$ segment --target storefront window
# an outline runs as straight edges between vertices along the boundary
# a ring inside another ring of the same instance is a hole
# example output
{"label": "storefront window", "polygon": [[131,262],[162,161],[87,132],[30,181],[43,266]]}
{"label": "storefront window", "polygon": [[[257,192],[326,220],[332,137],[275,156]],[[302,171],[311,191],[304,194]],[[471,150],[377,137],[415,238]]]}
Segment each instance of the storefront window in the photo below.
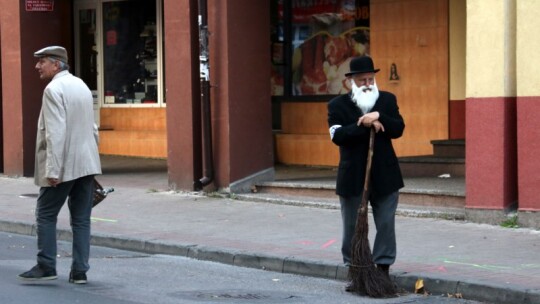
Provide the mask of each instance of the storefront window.
{"label": "storefront window", "polygon": [[97,92],[97,55],[96,32],[96,9],[84,9],[79,11],[79,27],[78,31],[79,35],[79,49],[80,51],[78,63],[79,63],[78,69],[81,78],[93,92]]}
{"label": "storefront window", "polygon": [[[369,54],[369,0],[361,0],[293,1],[274,0],[278,4],[273,6],[274,17],[272,39],[273,43],[272,56],[272,91],[274,96],[294,96],[342,94],[350,89],[344,75],[348,70],[350,61],[353,57],[362,55]],[[290,47],[290,52],[278,48],[283,46]]]}
{"label": "storefront window", "polygon": [[158,69],[158,52],[156,18],[156,1],[116,1],[114,2],[104,2],[102,7],[103,33],[102,41],[103,45],[104,104],[157,104],[159,96],[158,80],[159,76]]}

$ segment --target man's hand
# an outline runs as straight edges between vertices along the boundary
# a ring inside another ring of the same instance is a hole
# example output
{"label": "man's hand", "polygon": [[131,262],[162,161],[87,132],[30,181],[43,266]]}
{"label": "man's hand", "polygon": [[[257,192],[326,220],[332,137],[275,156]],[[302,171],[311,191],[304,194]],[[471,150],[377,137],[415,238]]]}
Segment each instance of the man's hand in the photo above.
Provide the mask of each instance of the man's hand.
{"label": "man's hand", "polygon": [[60,184],[60,180],[56,178],[47,178],[47,180],[50,186],[55,187],[59,184]]}
{"label": "man's hand", "polygon": [[357,123],[357,127],[358,126],[362,125],[366,127],[371,127],[375,121],[377,121],[379,118],[380,117],[379,112],[371,112],[369,113],[364,115],[360,117]]}
{"label": "man's hand", "polygon": [[372,125],[375,130],[376,134],[377,133],[380,131],[384,132],[385,131],[384,127],[381,122],[377,120],[378,121],[374,121]]}

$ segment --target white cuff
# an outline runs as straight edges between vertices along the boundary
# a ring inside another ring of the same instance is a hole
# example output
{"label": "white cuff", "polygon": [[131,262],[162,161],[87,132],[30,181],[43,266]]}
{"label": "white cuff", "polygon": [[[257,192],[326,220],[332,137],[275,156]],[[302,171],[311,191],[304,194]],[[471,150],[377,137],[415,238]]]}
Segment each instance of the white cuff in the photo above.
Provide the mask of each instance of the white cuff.
{"label": "white cuff", "polygon": [[339,128],[343,126],[340,125],[334,125],[330,127],[329,130],[330,135],[331,139],[333,139],[335,131]]}

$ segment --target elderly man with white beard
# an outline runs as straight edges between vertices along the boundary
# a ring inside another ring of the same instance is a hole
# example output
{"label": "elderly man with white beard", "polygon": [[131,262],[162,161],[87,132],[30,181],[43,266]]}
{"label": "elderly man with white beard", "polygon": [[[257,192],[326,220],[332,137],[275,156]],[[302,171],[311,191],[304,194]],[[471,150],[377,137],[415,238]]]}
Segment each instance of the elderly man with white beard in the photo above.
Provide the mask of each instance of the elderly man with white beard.
{"label": "elderly man with white beard", "polygon": [[[375,128],[374,150],[371,171],[371,180],[369,200],[372,209],[376,230],[376,234],[373,250],[373,262],[388,275],[390,266],[396,261],[395,214],[398,202],[399,191],[404,185],[400,167],[391,141],[402,136],[405,126],[403,118],[400,114],[395,95],[389,92],[378,90],[374,76],[380,69],[374,69],[373,60],[367,56],[354,58],[350,63],[350,72],[345,74],[352,87],[351,92],[334,98],[328,103],[328,121],[331,140],[339,147],[340,157],[336,185],[336,193],[339,197],[343,224],[342,245],[342,254],[344,263],[349,266],[351,261],[351,245],[357,219],[357,213],[362,197],[371,128]],[[345,289],[351,292],[350,285]]]}

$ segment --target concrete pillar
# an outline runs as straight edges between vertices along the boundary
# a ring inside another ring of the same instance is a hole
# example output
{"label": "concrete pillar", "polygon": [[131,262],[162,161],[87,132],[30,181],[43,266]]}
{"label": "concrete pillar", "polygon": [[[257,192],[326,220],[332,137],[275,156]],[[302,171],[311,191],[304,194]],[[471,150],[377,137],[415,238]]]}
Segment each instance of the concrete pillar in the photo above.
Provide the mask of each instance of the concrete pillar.
{"label": "concrete pillar", "polygon": [[527,226],[540,228],[540,199],[538,192],[540,185],[540,161],[538,157],[540,150],[540,84],[538,74],[538,66],[540,66],[540,40],[536,38],[540,24],[538,13],[540,9],[540,1],[534,0],[518,0],[517,5],[517,97],[517,130],[518,176],[519,220],[525,222]]}
{"label": "concrete pillar", "polygon": [[467,4],[466,115],[466,202],[467,214],[476,221],[498,223],[504,219],[505,211],[514,208],[517,202],[517,164],[516,141],[516,51],[515,33],[516,29],[516,0],[469,0]]}

